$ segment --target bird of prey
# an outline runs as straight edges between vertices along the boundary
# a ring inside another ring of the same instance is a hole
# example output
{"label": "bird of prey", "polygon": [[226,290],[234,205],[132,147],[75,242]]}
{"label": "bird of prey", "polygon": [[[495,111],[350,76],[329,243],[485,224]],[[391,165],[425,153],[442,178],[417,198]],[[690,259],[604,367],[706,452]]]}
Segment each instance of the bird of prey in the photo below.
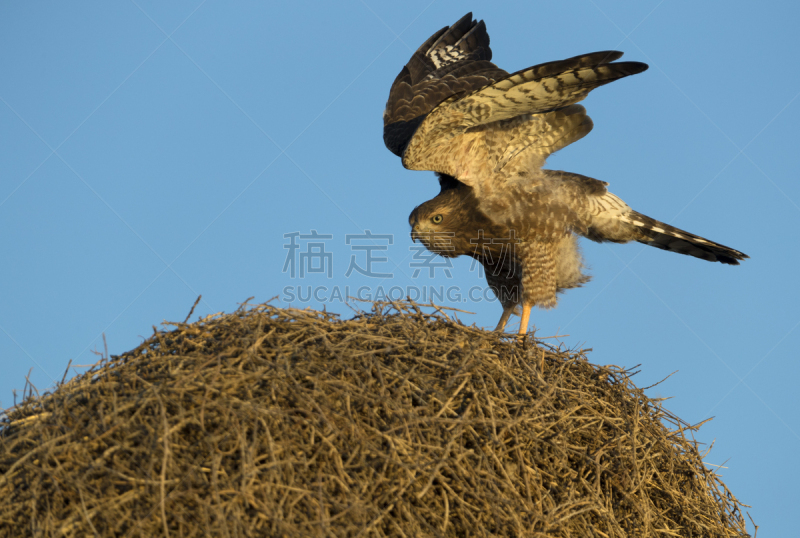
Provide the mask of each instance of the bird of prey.
{"label": "bird of prey", "polygon": [[393,82],[384,114],[384,141],[388,149],[400,157],[406,169],[435,171],[442,189],[436,197],[415,208],[409,217],[413,240],[420,239],[427,249],[445,257],[470,256],[483,264],[487,281],[504,308],[496,330],[503,331],[512,312],[521,314],[520,335],[526,334],[532,307],[550,308],[556,305],[558,293],[588,281],[576,236],[582,236],[594,241],[623,243],[633,241],[715,262],[736,265],[748,255],[640,214],[606,189],[608,183],[574,173],[542,169],[548,156],[587,135],[594,126],[583,106],[576,104],[601,85],[645,71],[649,66],[639,62],[617,62],[622,52],[602,51],[538,65],[509,74],[491,62],[492,54],[485,22],[473,20],[471,12],[452,25],[437,31],[416,51]]}

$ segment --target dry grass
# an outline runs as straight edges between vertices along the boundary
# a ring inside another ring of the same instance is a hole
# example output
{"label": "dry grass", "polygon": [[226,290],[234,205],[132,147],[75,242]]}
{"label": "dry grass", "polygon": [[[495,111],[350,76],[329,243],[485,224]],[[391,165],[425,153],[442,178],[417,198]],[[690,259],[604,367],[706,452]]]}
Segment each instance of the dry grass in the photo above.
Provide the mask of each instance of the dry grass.
{"label": "dry grass", "polygon": [[739,504],[715,474],[704,466],[696,443],[685,435],[690,428],[633,385],[626,370],[589,364],[583,352],[568,352],[530,340],[524,348],[505,338],[449,320],[442,310],[405,303],[390,303],[344,321],[329,313],[260,305],[190,323],[176,323],[122,356],[103,360],[89,372],[63,384],[49,394],[28,397],[0,421],[0,536],[114,536],[171,537],[208,536],[558,536],[562,537],[677,536],[730,537],[746,531]]}

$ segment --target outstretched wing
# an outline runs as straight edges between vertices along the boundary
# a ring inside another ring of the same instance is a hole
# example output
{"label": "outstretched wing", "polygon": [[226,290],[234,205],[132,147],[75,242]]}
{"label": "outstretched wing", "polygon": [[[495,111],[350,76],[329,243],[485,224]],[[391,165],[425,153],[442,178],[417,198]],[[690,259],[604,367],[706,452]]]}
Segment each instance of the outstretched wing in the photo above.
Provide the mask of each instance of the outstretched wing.
{"label": "outstretched wing", "polygon": [[508,175],[541,167],[549,155],[588,134],[593,128],[584,108],[574,104],[585,98],[594,88],[647,69],[647,65],[639,62],[616,62],[623,54],[617,51],[603,51],[538,65],[510,74],[493,64],[488,34],[483,21],[474,21],[470,12],[452,26],[443,28],[428,39],[414,54],[393,83],[384,114],[384,142],[391,151],[402,158],[406,169],[431,170],[452,176],[475,187],[476,178],[488,178],[503,170]]}
{"label": "outstretched wing", "polygon": [[591,122],[583,108],[572,106],[586,97],[591,90],[618,79],[647,70],[647,65],[639,62],[613,62],[623,54],[616,51],[604,51],[539,65],[520,71],[469,94],[452,95],[428,114],[417,128],[403,155],[403,163],[406,168],[417,170],[431,170],[452,175],[474,187],[476,178],[485,178],[508,164],[514,156],[525,150],[530,159],[524,163],[526,167],[541,166],[548,155],[584,136],[591,130]]}
{"label": "outstretched wing", "polygon": [[479,125],[468,130],[468,137],[461,140],[462,144],[468,140],[474,139],[474,157],[484,162],[484,168],[489,172],[505,171],[507,177],[517,171],[538,169],[543,166],[548,156],[587,135],[594,126],[583,106],[575,104],[545,114],[524,114],[509,119]]}
{"label": "outstretched wing", "polygon": [[417,128],[429,113],[445,100],[457,95],[468,95],[509,75],[491,62],[492,53],[489,44],[489,38],[484,22],[472,20],[472,13],[468,13],[452,26],[443,28],[429,38],[414,54],[398,75],[392,85],[384,114],[384,142],[389,150],[401,157]]}

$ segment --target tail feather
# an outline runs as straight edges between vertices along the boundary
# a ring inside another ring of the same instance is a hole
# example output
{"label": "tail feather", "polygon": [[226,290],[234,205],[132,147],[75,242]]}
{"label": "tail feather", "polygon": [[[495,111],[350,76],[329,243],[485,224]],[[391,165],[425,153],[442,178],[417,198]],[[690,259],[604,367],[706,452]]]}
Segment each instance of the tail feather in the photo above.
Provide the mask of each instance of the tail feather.
{"label": "tail feather", "polygon": [[646,216],[634,211],[630,211],[618,218],[636,227],[634,240],[661,249],[692,256],[708,261],[739,266],[739,261],[750,257],[739,251],[669,225]]}

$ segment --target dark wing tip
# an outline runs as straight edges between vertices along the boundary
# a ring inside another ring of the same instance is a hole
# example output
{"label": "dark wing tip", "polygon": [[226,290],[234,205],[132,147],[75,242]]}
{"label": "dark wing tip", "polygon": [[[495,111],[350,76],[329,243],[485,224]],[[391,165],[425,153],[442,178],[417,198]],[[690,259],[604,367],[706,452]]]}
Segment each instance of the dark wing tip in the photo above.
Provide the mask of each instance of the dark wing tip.
{"label": "dark wing tip", "polygon": [[467,13],[462,17],[454,24],[451,26],[457,26],[464,23],[465,21],[469,21],[471,25],[473,18],[473,12],[471,11]]}
{"label": "dark wing tip", "polygon": [[617,60],[623,56],[625,52],[613,50],[607,50],[605,51],[599,51],[591,54],[588,56],[603,58],[597,62],[599,64],[603,64],[610,63]]}
{"label": "dark wing tip", "polygon": [[650,67],[645,63],[633,61],[624,61],[622,62],[617,62],[605,64],[606,67],[611,68],[618,74],[624,76],[628,76],[638,74],[647,70]]}
{"label": "dark wing tip", "polygon": [[731,265],[740,265],[740,261],[751,258],[749,256],[741,252],[730,249],[732,252],[732,256],[722,255],[718,255],[718,261],[721,263]]}
{"label": "dark wing tip", "polygon": [[633,61],[629,62],[623,62],[628,65],[630,70],[631,70],[631,74],[637,74],[645,71],[649,69],[649,65],[642,62],[638,62]]}

